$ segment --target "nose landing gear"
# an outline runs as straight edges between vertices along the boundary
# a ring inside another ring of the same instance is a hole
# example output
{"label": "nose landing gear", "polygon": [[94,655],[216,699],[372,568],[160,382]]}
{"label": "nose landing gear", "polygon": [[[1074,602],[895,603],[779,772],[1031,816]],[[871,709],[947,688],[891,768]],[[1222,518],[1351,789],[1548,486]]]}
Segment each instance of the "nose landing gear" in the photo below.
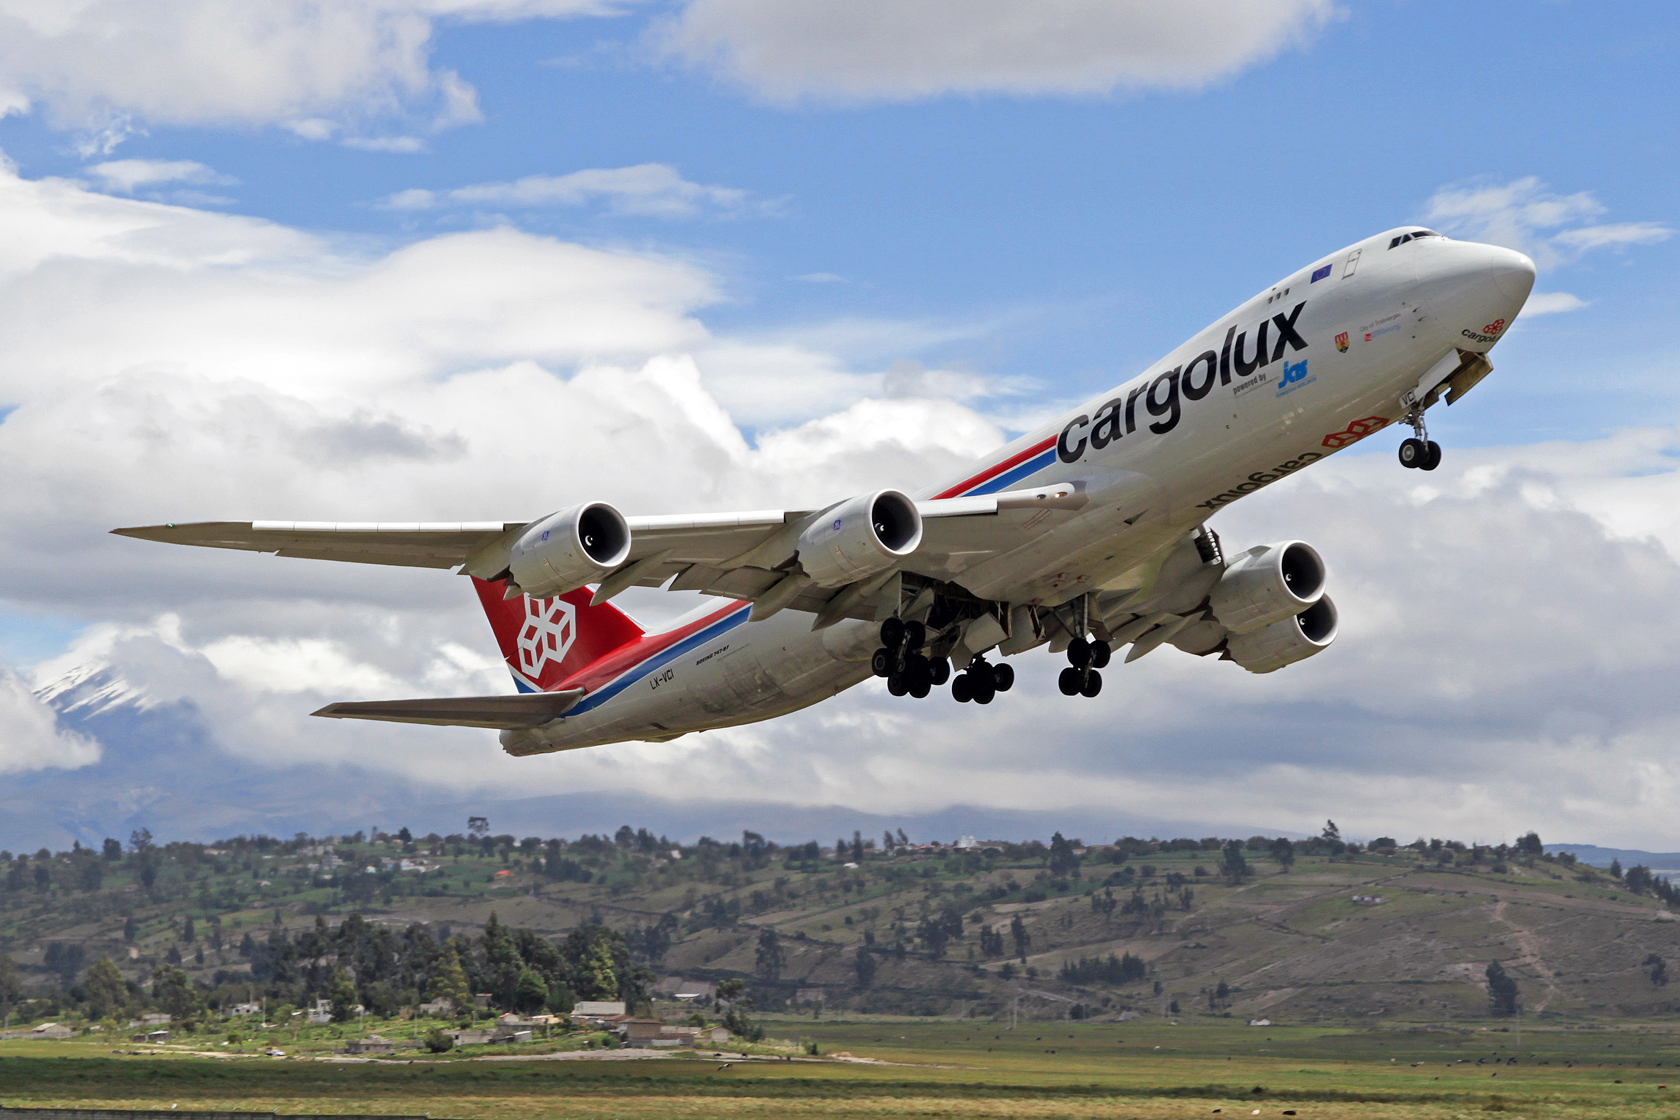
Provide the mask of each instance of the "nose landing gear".
{"label": "nose landing gear", "polygon": [[1421,409],[1414,406],[1405,419],[1413,428],[1415,435],[1402,441],[1397,454],[1401,465],[1409,469],[1435,470],[1440,464],[1442,457],[1442,450],[1436,442],[1429,440]]}

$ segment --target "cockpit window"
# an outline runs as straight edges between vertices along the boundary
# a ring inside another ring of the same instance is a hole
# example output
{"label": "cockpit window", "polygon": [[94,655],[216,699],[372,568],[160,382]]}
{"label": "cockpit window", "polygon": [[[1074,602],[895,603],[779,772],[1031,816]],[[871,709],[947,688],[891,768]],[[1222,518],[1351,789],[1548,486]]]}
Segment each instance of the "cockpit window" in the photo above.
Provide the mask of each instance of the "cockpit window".
{"label": "cockpit window", "polygon": [[1388,247],[1392,249],[1406,242],[1427,237],[1441,237],[1442,235],[1432,230],[1420,229],[1392,238]]}

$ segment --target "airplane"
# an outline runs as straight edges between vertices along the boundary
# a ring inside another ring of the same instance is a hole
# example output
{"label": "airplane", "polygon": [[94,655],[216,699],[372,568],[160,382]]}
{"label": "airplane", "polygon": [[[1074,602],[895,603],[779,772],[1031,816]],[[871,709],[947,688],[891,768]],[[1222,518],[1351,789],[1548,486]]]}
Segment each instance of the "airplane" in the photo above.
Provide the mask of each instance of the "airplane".
{"label": "airplane", "polygon": [[[1272,284],[1122,385],[1015,440],[960,474],[907,491],[886,487],[809,510],[628,516],[604,501],[586,501],[534,520],[445,523],[210,522],[114,529],[145,540],[362,563],[455,569],[471,577],[517,688],[513,695],[330,703],[315,716],[499,729],[502,748],[515,757],[634,740],[662,742],[693,732],[778,718],[881,676],[892,695],[924,698],[948,681],[954,701],[987,705],[1015,684],[1013,657],[1042,646],[1066,659],[1057,686],[1067,696],[1097,697],[1112,656],[1131,662],[1164,645],[1266,674],[1324,651],[1338,633],[1325,559],[1306,541],[1285,540],[1230,553],[1207,523],[1220,509],[1397,423],[1411,429],[1397,451],[1403,468],[1435,470],[1443,453],[1426,428],[1425,411],[1443,399],[1451,406],[1492,371],[1488,353],[1507,333],[1533,288],[1535,264],[1520,252],[1402,226],[1321,257]],[[647,632],[608,601],[631,586],[702,592],[728,601],[702,607],[658,632]]]}

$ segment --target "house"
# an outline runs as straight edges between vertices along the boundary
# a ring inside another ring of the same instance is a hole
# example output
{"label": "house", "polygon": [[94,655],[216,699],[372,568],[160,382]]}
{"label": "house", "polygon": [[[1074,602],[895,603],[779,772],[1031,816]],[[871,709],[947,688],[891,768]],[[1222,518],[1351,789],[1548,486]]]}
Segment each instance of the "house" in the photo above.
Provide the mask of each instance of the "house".
{"label": "house", "polygon": [[479,1009],[488,1009],[491,998],[491,993],[474,993],[472,997],[474,1002],[474,1006]]}
{"label": "house", "polygon": [[261,1016],[263,1009],[261,1002],[247,1002],[233,1005],[228,1012],[228,1016]]}
{"label": "house", "polygon": [[490,1041],[497,1043],[520,1043],[532,1041],[533,1033],[530,1029],[512,1029],[504,1027],[493,1033]]}
{"label": "house", "polygon": [[417,1009],[422,1015],[437,1017],[447,1017],[452,1015],[454,1011],[454,1001],[448,997],[440,997],[420,1005]]}
{"label": "house", "polygon": [[70,1037],[74,1032],[72,1028],[53,1022],[47,1022],[34,1027],[30,1032],[31,1036],[38,1038],[63,1038]]}
{"label": "house", "polygon": [[316,999],[312,1008],[307,1009],[307,1019],[309,1023],[317,1025],[328,1023],[332,1018],[332,1001],[325,999]]}
{"label": "house", "polygon": [[1268,1018],[1258,1018],[1249,1020],[1246,1024],[1250,1027],[1264,1027],[1273,1025]]}
{"label": "house", "polygon": [[455,1046],[461,1046],[477,1044],[484,1044],[490,1042],[492,1037],[492,1032],[484,1030],[459,1030],[450,1033],[450,1037],[454,1040]]}
{"label": "house", "polygon": [[664,1025],[660,1020],[650,1019],[628,1018],[620,1024],[620,1035],[627,1047],[634,1048],[649,1048],[655,1041],[664,1037]]}
{"label": "house", "polygon": [[653,989],[659,996],[680,1001],[691,1001],[710,1002],[715,996],[715,984],[709,981],[693,981],[675,977],[665,977]]}
{"label": "house", "polygon": [[141,1016],[139,1020],[140,1025],[147,1026],[167,1026],[170,1021],[170,1016],[166,1013],[148,1013]]}
{"label": "house", "polygon": [[571,1013],[573,1018],[589,1021],[602,1020],[616,1016],[625,1016],[628,1007],[624,1001],[579,1001],[574,1006]]}
{"label": "house", "polygon": [[347,1042],[344,1049],[344,1053],[351,1054],[392,1053],[396,1047],[392,1041],[376,1036],[370,1036],[362,1039],[353,1039]]}
{"label": "house", "polygon": [[816,1003],[820,1004],[824,1002],[824,988],[801,988],[796,990],[794,1002],[804,1004]]}
{"label": "house", "polygon": [[715,1045],[720,1045],[725,1044],[729,1041],[730,1035],[728,1029],[720,1026],[711,1028],[706,1034],[708,1041]]}

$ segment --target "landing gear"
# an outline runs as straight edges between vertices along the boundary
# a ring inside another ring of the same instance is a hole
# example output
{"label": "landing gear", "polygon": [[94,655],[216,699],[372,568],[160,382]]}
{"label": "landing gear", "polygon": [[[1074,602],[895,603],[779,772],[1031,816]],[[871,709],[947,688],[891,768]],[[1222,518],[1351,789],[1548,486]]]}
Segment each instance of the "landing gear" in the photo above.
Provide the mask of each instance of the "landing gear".
{"label": "landing gear", "polygon": [[911,695],[920,698],[926,697],[933,686],[943,683],[950,674],[949,662],[945,658],[929,659],[919,652],[927,637],[926,626],[916,621],[906,622],[895,617],[883,621],[880,630],[881,646],[871,656],[871,670],[874,675],[887,679],[889,692],[895,696]]}
{"label": "landing gear", "polygon": [[1404,468],[1434,471],[1440,464],[1443,455],[1439,444],[1429,439],[1421,410],[1414,407],[1405,419],[1413,428],[1415,435],[1402,441],[1398,453],[1399,461]]}
{"label": "landing gear", "polygon": [[982,659],[975,659],[963,673],[957,675],[952,682],[952,695],[960,704],[972,701],[982,704],[989,704],[997,693],[1006,692],[1013,686],[1015,675],[1013,667],[1006,664],[992,665]]}
{"label": "landing gear", "polygon": [[1069,667],[1061,671],[1058,680],[1058,688],[1064,695],[1094,697],[1100,692],[1102,682],[1099,670],[1109,664],[1112,654],[1111,646],[1106,641],[1075,638],[1069,645],[1067,651]]}

